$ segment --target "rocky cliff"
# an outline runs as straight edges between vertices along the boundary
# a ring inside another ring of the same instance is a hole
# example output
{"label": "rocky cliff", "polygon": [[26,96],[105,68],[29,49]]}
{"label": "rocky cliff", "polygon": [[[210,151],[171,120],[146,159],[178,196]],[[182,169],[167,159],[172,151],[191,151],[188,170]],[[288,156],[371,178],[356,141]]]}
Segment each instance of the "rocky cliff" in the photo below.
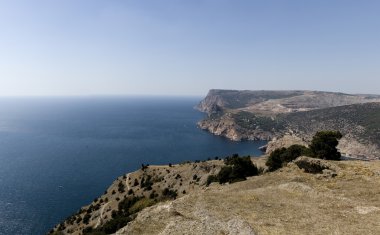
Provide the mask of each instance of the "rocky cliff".
{"label": "rocky cliff", "polygon": [[364,159],[370,159],[379,158],[380,148],[380,125],[378,125],[380,118],[380,96],[374,95],[354,95],[338,93],[313,91],[251,91],[211,90],[204,100],[198,105],[198,109],[207,113],[207,117],[198,123],[199,127],[216,135],[223,136],[235,141],[246,140],[272,140],[271,146],[278,146],[282,144],[273,142],[281,140],[283,136],[291,135],[307,143],[316,132],[322,130],[338,130],[345,134],[339,147],[342,152],[349,156]]}

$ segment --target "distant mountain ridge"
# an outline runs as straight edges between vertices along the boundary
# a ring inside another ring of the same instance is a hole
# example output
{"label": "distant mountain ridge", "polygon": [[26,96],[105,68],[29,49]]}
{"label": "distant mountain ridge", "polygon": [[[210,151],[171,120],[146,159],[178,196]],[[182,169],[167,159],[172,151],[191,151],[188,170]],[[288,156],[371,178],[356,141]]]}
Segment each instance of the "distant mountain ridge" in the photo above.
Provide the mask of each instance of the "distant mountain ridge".
{"label": "distant mountain ridge", "polygon": [[326,108],[354,104],[372,102],[380,102],[380,95],[366,94],[357,95],[334,92],[291,90],[278,91],[272,90],[267,91],[263,90],[252,91],[248,90],[238,91],[240,90],[225,90],[211,89],[207,95],[199,104],[197,107],[200,111],[207,112],[212,111],[215,106],[216,105],[224,109],[238,109],[253,112],[263,113],[268,112],[269,114],[273,113],[277,113],[301,111],[306,111],[314,109]]}
{"label": "distant mountain ridge", "polygon": [[[318,91],[266,91],[210,90],[207,96],[201,101],[197,107],[200,111],[208,113],[208,117],[198,123],[199,127],[216,135],[224,136],[235,141],[260,139],[269,140],[277,140],[287,135],[292,135],[297,139],[309,140],[318,131],[324,129],[332,129],[341,131],[345,136],[341,142],[340,148],[343,153],[357,158],[366,159],[380,158],[380,125],[376,125],[380,120],[380,95],[358,95]],[[270,146],[276,146],[272,142]]]}

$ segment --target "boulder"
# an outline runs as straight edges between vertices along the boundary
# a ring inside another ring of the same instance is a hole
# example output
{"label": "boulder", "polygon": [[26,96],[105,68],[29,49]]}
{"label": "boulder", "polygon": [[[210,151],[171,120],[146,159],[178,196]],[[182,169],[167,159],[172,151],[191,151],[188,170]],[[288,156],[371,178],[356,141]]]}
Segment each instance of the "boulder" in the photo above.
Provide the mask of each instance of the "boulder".
{"label": "boulder", "polygon": [[312,173],[315,174],[320,173],[320,174],[324,173],[327,175],[336,176],[336,171],[337,167],[333,164],[325,160],[302,156],[293,161],[298,167],[308,173]]}

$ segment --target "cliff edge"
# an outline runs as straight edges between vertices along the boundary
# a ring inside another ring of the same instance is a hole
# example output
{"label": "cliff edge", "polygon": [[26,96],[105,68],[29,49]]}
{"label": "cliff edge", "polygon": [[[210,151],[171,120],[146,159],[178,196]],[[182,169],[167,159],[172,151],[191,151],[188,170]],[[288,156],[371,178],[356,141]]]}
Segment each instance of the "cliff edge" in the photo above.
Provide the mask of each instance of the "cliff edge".
{"label": "cliff edge", "polygon": [[[144,171],[140,170],[121,177],[106,191],[111,193],[106,194],[96,200],[95,204],[101,204],[98,209],[88,213],[88,208],[94,207],[94,203],[81,209],[82,213],[75,214],[75,220],[71,217],[55,228],[54,234],[116,234],[120,235],[141,234],[161,235],[172,234],[292,234],[380,234],[380,161],[330,161],[300,157],[277,171],[265,173],[261,175],[250,177],[245,181],[229,184],[212,183],[207,188],[205,184],[207,175],[218,172],[224,161],[211,161],[200,163],[188,163],[183,165],[163,166],[152,167],[148,174],[155,172],[159,175],[158,168],[164,175],[164,180],[155,182],[153,187],[156,192],[173,184],[173,190],[183,189],[187,193],[179,193],[177,197],[146,205],[143,209],[135,213],[129,222],[115,231],[105,232],[96,231],[97,227],[101,226],[112,220],[112,211],[120,209],[124,205],[119,198],[123,194],[118,191],[121,180],[143,177]],[[318,164],[327,169],[317,173],[307,173],[307,167]],[[258,167],[264,167],[265,157],[251,159]],[[133,185],[136,195],[140,191],[148,195],[153,192]],[[84,217],[90,213],[89,221],[83,223]],[[176,178],[178,174],[182,176]]]}

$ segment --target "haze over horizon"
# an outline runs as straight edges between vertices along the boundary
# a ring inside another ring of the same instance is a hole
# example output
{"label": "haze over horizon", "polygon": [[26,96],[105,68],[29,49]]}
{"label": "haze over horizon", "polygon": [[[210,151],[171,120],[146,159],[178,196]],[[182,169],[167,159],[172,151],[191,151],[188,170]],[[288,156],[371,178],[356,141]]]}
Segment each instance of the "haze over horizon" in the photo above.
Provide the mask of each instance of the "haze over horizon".
{"label": "haze over horizon", "polygon": [[296,1],[228,1],[224,0],[194,1],[88,1],[52,1],[0,0],[0,96],[30,96],[117,95],[181,95],[204,96],[209,89],[280,90],[317,90],[355,93],[380,94],[380,34],[379,1],[318,1],[314,2]]}

